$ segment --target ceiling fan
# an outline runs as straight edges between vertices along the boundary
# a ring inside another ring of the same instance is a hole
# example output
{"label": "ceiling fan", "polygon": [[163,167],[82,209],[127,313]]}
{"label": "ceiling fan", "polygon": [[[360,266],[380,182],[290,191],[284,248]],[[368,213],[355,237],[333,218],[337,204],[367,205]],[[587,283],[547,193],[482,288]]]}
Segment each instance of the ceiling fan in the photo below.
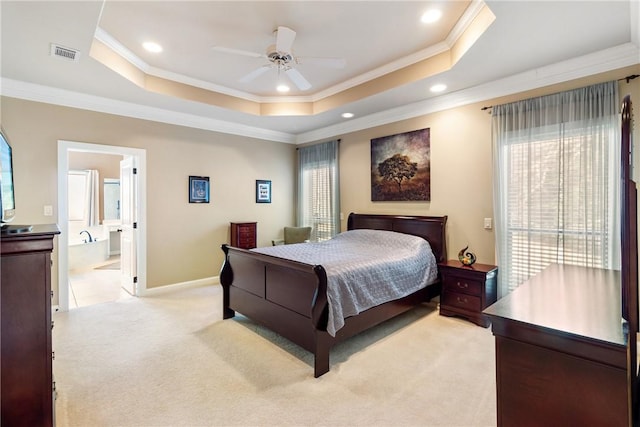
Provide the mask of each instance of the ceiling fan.
{"label": "ceiling fan", "polygon": [[346,61],[342,58],[331,58],[301,57],[295,56],[292,52],[292,46],[296,36],[296,32],[288,27],[280,26],[274,31],[276,42],[266,48],[266,53],[259,53],[220,46],[213,46],[213,50],[224,53],[267,59],[268,63],[252,71],[238,80],[246,84],[271,69],[276,69],[278,73],[282,72],[301,90],[308,90],[312,85],[308,81],[295,67],[295,65],[306,63],[312,63],[333,68],[342,68],[346,65]]}

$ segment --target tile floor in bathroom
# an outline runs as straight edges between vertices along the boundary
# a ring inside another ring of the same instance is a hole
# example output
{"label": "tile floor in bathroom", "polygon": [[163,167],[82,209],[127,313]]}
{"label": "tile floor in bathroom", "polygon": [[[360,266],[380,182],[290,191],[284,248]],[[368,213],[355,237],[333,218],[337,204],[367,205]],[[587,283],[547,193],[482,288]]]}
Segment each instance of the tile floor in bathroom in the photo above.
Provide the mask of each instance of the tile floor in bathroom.
{"label": "tile floor in bathroom", "polygon": [[69,308],[71,309],[96,304],[113,301],[123,298],[128,298],[132,296],[120,287],[120,276],[121,272],[119,268],[120,257],[117,255],[111,257],[103,264],[96,266],[92,269],[74,270],[70,270],[68,275],[70,284],[69,297]]}

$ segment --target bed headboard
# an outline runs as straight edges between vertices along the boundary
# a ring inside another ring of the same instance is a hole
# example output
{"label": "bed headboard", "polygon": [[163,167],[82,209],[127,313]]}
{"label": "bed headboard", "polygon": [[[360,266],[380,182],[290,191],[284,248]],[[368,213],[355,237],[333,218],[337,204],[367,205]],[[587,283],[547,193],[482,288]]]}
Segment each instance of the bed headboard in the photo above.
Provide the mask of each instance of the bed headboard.
{"label": "bed headboard", "polygon": [[393,231],[418,236],[423,238],[429,242],[435,255],[437,262],[443,262],[447,260],[445,228],[447,220],[447,216],[412,216],[390,215],[362,214],[350,213],[347,225],[347,230],[362,229],[371,229]]}

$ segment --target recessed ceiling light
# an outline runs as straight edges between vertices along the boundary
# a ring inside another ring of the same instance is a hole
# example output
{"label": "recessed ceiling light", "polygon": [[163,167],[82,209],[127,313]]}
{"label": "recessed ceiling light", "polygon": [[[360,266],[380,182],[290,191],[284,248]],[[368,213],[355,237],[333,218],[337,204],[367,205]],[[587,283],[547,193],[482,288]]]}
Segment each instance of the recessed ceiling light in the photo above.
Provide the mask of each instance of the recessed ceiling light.
{"label": "recessed ceiling light", "polygon": [[445,84],[434,84],[430,89],[431,92],[435,92],[435,93],[444,91],[447,87]]}
{"label": "recessed ceiling light", "polygon": [[350,118],[354,117],[354,114],[352,113],[347,112],[340,115],[344,118]]}
{"label": "recessed ceiling light", "polygon": [[281,93],[284,93],[289,92],[290,88],[285,84],[279,84],[276,88],[277,91]]}
{"label": "recessed ceiling light", "polygon": [[433,23],[437,21],[441,18],[442,14],[442,12],[438,9],[431,9],[427,11],[422,15],[421,20],[424,23]]}
{"label": "recessed ceiling light", "polygon": [[163,49],[162,46],[157,43],[153,42],[143,42],[143,47],[148,51],[153,53],[157,53],[162,52]]}

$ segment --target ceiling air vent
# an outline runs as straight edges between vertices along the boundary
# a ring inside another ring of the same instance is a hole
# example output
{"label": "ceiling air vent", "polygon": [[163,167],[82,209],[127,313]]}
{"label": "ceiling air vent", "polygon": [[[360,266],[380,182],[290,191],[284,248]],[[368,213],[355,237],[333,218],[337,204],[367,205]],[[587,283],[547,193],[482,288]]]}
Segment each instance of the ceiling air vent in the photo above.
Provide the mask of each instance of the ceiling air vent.
{"label": "ceiling air vent", "polygon": [[51,46],[51,56],[69,61],[78,62],[79,60],[80,52],[77,50],[69,48],[59,45],[52,43]]}

